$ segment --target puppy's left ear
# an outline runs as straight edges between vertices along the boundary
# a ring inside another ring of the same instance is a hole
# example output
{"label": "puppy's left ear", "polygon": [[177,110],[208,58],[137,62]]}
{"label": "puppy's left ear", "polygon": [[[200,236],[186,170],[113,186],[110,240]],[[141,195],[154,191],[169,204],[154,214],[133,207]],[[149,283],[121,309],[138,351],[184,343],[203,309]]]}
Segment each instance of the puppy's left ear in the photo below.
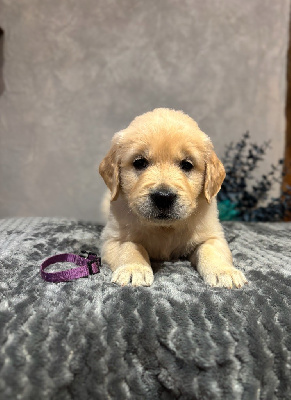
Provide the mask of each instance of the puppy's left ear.
{"label": "puppy's left ear", "polygon": [[118,197],[120,186],[119,166],[118,153],[118,145],[113,137],[112,145],[108,153],[105,157],[101,162],[99,166],[99,172],[108,188],[110,189],[111,193],[111,201],[115,201]]}
{"label": "puppy's left ear", "polygon": [[206,166],[204,186],[204,190],[205,196],[209,204],[211,200],[219,191],[226,175],[225,170],[223,165],[217,156],[213,149],[212,149],[207,161],[206,162]]}

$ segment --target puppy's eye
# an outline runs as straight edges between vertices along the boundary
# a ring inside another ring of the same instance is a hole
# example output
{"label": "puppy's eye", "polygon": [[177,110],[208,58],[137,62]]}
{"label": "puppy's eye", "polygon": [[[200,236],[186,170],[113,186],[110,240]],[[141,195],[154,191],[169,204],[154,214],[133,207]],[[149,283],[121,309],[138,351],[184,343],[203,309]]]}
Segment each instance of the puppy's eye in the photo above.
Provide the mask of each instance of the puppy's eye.
{"label": "puppy's eye", "polygon": [[138,158],[133,161],[133,165],[136,170],[142,170],[147,168],[149,164],[148,160],[145,158],[142,157]]}
{"label": "puppy's eye", "polygon": [[180,167],[183,171],[187,172],[191,171],[194,167],[192,163],[190,161],[186,160],[182,160],[180,163]]}

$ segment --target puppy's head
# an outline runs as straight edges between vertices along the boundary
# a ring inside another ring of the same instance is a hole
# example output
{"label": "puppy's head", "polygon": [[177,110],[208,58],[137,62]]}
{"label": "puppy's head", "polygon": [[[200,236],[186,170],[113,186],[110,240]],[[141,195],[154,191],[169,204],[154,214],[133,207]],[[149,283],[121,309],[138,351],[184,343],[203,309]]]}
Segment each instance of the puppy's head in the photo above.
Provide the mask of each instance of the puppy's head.
{"label": "puppy's head", "polygon": [[210,138],[202,132],[195,121],[182,112],[168,109],[156,109],[134,119],[127,129],[117,133],[113,138],[111,149],[101,163],[99,169],[100,173],[111,192],[111,201],[117,200],[120,191],[125,198],[131,210],[139,217],[153,223],[161,225],[172,224],[176,221],[185,219],[196,210],[198,203],[198,197],[203,194],[209,203],[218,192],[225,177],[224,167],[215,154]]}

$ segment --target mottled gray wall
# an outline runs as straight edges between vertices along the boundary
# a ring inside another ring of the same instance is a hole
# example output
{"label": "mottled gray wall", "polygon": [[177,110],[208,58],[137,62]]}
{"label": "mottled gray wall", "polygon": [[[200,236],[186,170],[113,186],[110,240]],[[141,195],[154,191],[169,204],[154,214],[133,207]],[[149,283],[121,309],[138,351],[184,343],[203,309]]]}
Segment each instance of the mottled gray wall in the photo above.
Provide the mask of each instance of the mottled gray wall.
{"label": "mottled gray wall", "polygon": [[220,157],[228,141],[237,139],[248,129],[258,142],[274,138],[273,149],[268,156],[270,163],[282,156],[284,137],[285,74],[290,0],[114,0],[110,1],[92,0],[1,0],[0,25],[5,31],[4,91],[0,99],[0,217],[30,215],[60,215],[99,220],[99,204],[105,187],[97,173],[97,166],[108,147],[112,134],[127,125],[134,116],[154,108],[164,106],[183,110],[196,119],[202,129],[211,136]]}

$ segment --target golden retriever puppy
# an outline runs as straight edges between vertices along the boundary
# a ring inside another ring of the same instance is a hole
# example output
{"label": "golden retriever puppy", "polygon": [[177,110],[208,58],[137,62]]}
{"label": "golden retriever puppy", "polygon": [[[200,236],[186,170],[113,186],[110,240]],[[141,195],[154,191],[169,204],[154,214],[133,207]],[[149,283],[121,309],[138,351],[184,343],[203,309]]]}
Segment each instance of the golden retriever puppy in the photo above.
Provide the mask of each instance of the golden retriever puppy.
{"label": "golden retriever puppy", "polygon": [[240,288],[247,282],[245,276],[233,266],[232,256],[224,236],[223,230],[218,218],[216,196],[225,177],[224,167],[216,155],[209,137],[200,130],[196,122],[183,112],[163,108],[159,108],[135,118],[128,127],[114,135],[111,148],[100,164],[99,171],[111,193],[108,221],[102,234],[102,247],[101,254],[103,262],[108,264],[113,272],[112,281],[120,285],[149,286],[153,283],[154,277],[150,260],[173,260],[186,256],[196,268],[206,283],[210,285],[230,288],[234,286]]}

